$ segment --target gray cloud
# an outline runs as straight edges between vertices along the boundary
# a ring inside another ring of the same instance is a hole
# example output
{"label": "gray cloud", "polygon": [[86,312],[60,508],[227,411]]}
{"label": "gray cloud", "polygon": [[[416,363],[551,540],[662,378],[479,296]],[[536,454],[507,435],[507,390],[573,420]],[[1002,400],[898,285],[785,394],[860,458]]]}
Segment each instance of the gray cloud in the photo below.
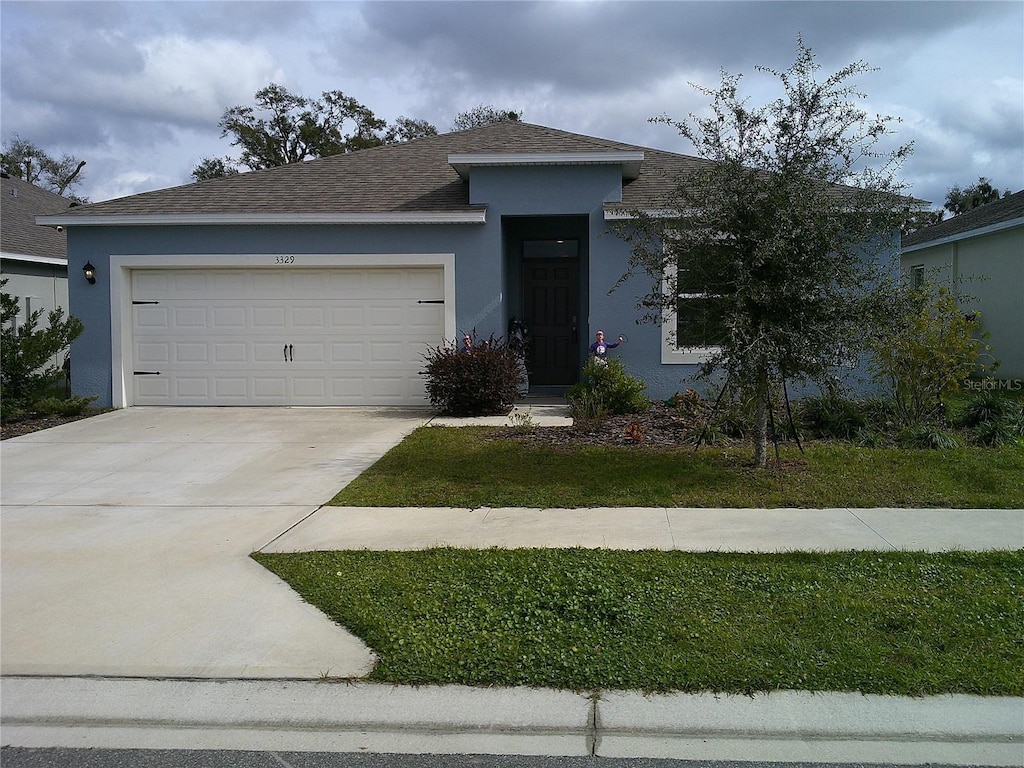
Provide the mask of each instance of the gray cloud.
{"label": "gray cloud", "polygon": [[191,2],[4,2],[0,6],[0,111],[3,139],[15,132],[58,153],[68,150],[88,160],[94,199],[183,182],[199,157],[231,152],[216,123],[226,107],[251,102],[254,91],[273,80],[308,96],[339,88],[390,120],[401,114],[427,119],[446,131],[455,113],[482,103],[523,109],[527,120],[569,130],[678,151],[688,149],[669,127],[647,124],[647,118],[665,112],[680,119],[706,102],[687,82],[717,86],[719,68],[744,75],[744,86],[756,103],[770,97],[769,79],[752,72],[755,64],[784,68],[792,61],[798,33],[813,48],[826,73],[860,58],[882,69],[861,79],[870,109],[905,116],[899,140],[914,140],[918,150],[905,169],[916,194],[941,201],[947,187],[988,174],[999,186],[1024,187],[1024,121],[1020,97],[1024,67],[1024,5],[1004,2]]}

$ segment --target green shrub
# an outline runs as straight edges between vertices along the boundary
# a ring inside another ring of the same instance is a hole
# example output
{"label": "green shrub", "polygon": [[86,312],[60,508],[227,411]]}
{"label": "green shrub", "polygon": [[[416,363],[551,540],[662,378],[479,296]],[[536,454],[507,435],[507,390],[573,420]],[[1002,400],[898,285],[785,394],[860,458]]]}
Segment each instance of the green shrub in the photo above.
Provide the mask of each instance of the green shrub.
{"label": "green shrub", "polygon": [[71,397],[65,398],[51,397],[42,399],[35,402],[32,407],[32,411],[39,415],[48,416],[52,415],[59,416],[75,416],[82,415],[97,397]]}
{"label": "green shrub", "polygon": [[566,395],[571,410],[575,408],[595,413],[604,412],[615,415],[644,412],[649,406],[649,401],[643,392],[646,387],[644,382],[627,374],[621,361],[616,358],[597,359],[593,358],[583,368],[580,382],[572,386]]}
{"label": "green shrub", "polygon": [[[40,309],[35,311],[18,324],[20,298],[0,291],[0,405],[4,412],[22,410],[34,399],[42,394],[63,376],[63,370],[55,364],[54,358],[62,354],[83,331],[83,324],[75,317],[65,317],[61,308],[45,313]],[[6,286],[7,278],[1,278],[0,289]]]}
{"label": "green shrub", "polygon": [[871,368],[877,381],[888,383],[899,422],[907,426],[915,426],[944,415],[945,406],[951,396],[960,391],[961,384],[969,375],[985,369],[978,356],[991,350],[985,340],[986,334],[978,332],[979,313],[965,314],[953,292],[948,289],[928,285],[908,293],[901,312],[891,331],[873,342]]}
{"label": "green shrub", "polygon": [[975,427],[985,423],[991,423],[1011,420],[1020,414],[1021,406],[1019,402],[993,391],[975,392],[967,398],[963,404],[959,417],[960,424],[967,427]]}
{"label": "green shrub", "polygon": [[860,402],[832,394],[806,397],[799,402],[797,410],[800,425],[816,437],[852,440],[868,425],[864,407]]}
{"label": "green shrub", "polygon": [[503,339],[492,337],[483,343],[474,343],[472,351],[466,352],[451,344],[429,349],[425,356],[427,380],[426,389],[431,404],[445,414],[458,416],[505,415],[525,388],[525,371],[520,353],[510,348]]}
{"label": "green shrub", "polygon": [[1021,440],[1021,424],[1015,425],[1008,421],[993,421],[991,422],[983,422],[974,427],[971,432],[971,438],[976,445],[995,447],[1016,444]]}
{"label": "green shrub", "polygon": [[907,448],[918,448],[939,450],[963,447],[963,442],[957,434],[937,424],[931,423],[923,423],[904,429],[900,434],[898,440],[901,446]]}
{"label": "green shrub", "polygon": [[1024,404],[1001,393],[989,391],[973,393],[962,405],[956,421],[969,430],[973,441],[979,445],[990,446],[997,446],[1017,443],[1024,435]]}

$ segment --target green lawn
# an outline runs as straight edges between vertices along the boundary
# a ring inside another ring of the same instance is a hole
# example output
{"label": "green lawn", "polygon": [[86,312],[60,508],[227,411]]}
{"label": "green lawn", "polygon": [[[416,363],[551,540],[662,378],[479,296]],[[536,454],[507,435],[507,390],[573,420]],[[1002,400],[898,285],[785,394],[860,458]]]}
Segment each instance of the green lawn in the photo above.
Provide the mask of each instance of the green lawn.
{"label": "green lawn", "polygon": [[253,555],[312,604],[365,640],[380,656],[373,679],[404,684],[534,685],[578,690],[619,689],[744,692],[790,689],[917,695],[952,693],[1024,696],[1024,551],[975,553],[871,552],[752,554],[587,550],[433,550],[414,552],[351,551]]}
{"label": "green lawn", "polygon": [[715,448],[661,450],[585,446],[563,449],[484,438],[493,428],[476,427],[460,428],[424,427],[417,430],[334,497],[330,504],[358,506],[538,507],[655,506],[721,507],[891,507],[1024,508],[1024,447],[964,448],[943,451],[865,448],[842,443],[811,443],[804,456],[788,445],[781,453],[785,468],[753,471],[749,449]]}

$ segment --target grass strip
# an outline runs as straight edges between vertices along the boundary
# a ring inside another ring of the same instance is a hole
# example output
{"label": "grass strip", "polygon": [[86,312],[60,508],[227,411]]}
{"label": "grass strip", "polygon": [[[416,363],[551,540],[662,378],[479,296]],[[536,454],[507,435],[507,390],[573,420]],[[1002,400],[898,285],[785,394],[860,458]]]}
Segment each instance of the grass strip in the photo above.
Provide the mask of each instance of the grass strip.
{"label": "grass strip", "polygon": [[912,695],[952,693],[1024,696],[1024,551],[968,553],[866,552],[756,554],[564,549],[482,550],[434,549],[414,552],[345,551],[254,555],[256,560],[285,580],[307,601],[365,640],[381,657],[371,677],[380,681],[407,684],[529,685],[578,690],[607,689],[744,692],[790,689]]}
{"label": "grass strip", "polygon": [[563,508],[608,506],[705,507],[875,507],[1024,508],[1024,447],[923,450],[863,448],[847,444],[819,443],[808,445],[805,456],[787,445],[782,452],[783,468],[754,471],[749,450],[716,448],[660,450],[626,447],[581,446],[570,449],[486,438],[494,428],[421,427],[331,499],[331,504],[355,506],[496,507],[556,507]]}

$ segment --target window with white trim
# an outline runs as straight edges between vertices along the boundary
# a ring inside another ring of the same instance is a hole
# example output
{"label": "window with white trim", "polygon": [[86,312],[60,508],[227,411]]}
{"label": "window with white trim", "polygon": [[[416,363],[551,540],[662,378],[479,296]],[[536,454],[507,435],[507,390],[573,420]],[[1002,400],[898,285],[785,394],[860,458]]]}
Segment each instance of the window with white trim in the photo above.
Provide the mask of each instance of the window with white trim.
{"label": "window with white trim", "polygon": [[923,287],[925,280],[925,266],[922,264],[918,265],[911,266],[911,287],[915,290]]}
{"label": "window with white trim", "polygon": [[664,313],[662,327],[662,362],[672,364],[700,363],[719,350],[725,333],[722,302],[720,297],[705,291],[697,283],[688,270],[682,268],[677,272],[675,289],[677,296],[675,306]]}

